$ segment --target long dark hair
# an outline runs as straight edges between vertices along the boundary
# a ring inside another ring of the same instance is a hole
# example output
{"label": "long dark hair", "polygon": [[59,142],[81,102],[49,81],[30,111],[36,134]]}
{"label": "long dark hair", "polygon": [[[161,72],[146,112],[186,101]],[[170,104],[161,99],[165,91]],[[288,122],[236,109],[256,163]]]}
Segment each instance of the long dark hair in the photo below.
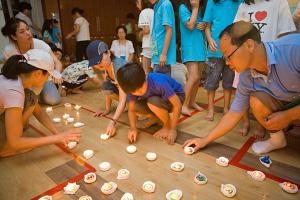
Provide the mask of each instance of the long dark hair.
{"label": "long dark hair", "polygon": [[[199,5],[199,9],[201,14],[201,18],[205,17],[204,16],[205,11],[207,3],[208,0],[200,0]],[[192,6],[191,8],[190,0],[183,0],[182,3],[183,4],[191,11],[192,11]]]}
{"label": "long dark hair", "polygon": [[27,62],[26,58],[22,55],[13,55],[15,56],[11,56],[4,64],[0,73],[8,79],[12,79],[14,80],[18,79],[18,75],[23,74],[29,74],[34,71],[38,70],[42,70],[43,72],[43,74],[47,74],[47,71],[35,67],[27,63]]}
{"label": "long dark hair", "polygon": [[12,37],[13,36],[15,36],[18,28],[21,22],[27,25],[28,27],[28,24],[23,20],[16,18],[12,18],[10,19],[9,19],[5,25],[1,30],[2,34],[7,37],[8,37],[13,41],[14,41]]}
{"label": "long dark hair", "polygon": [[50,35],[52,32],[52,20],[46,19],[43,24],[42,31],[42,33],[43,35],[46,30]]}

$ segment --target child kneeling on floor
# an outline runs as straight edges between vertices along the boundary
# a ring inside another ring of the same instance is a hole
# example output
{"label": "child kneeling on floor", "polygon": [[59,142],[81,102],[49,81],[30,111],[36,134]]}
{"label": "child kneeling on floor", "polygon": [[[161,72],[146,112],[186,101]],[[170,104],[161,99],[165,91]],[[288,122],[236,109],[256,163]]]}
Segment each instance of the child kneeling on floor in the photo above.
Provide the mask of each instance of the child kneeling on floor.
{"label": "child kneeling on floor", "polygon": [[[136,141],[138,132],[136,127],[137,115],[142,115],[158,119],[163,123],[163,127],[153,135],[154,136],[165,140],[170,144],[174,144],[177,136],[177,132],[176,129],[181,110],[185,97],[184,91],[181,85],[175,80],[167,75],[156,73],[150,73],[146,76],[142,66],[137,63],[128,63],[118,70],[117,74],[117,78],[119,85],[125,93],[129,94],[129,108],[128,113],[130,124],[130,130],[128,133],[128,138],[131,143]],[[170,117],[169,113],[173,113]]]}

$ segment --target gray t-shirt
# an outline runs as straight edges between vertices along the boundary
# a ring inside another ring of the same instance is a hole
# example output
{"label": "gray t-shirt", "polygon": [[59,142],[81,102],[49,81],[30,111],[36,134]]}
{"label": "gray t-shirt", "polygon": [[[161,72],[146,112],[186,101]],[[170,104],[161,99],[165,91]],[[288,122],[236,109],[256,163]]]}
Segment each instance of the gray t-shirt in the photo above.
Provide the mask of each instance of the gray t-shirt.
{"label": "gray t-shirt", "polygon": [[8,79],[2,75],[0,75],[0,115],[1,115],[6,111],[4,110],[10,108],[14,107],[18,107],[23,109],[25,97],[24,89],[20,78],[17,79],[19,80],[14,80]]}

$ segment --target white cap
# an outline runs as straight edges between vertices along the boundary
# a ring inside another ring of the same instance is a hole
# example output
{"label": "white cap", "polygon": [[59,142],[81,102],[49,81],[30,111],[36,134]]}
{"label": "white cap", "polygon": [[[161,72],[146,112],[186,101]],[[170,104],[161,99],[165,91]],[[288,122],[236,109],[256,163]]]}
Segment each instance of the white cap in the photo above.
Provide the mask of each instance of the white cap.
{"label": "white cap", "polygon": [[23,54],[27,61],[26,62],[31,65],[37,68],[48,71],[50,75],[57,79],[61,78],[61,74],[57,71],[54,68],[54,61],[52,56],[47,52],[43,50],[39,49],[32,49]]}

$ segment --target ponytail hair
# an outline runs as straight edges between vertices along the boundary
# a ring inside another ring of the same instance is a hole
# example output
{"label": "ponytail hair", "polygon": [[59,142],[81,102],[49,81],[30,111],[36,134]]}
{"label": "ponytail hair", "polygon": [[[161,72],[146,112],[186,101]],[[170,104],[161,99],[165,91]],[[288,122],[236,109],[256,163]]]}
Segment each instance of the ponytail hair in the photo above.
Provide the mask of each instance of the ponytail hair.
{"label": "ponytail hair", "polygon": [[[11,79],[16,80],[20,74],[28,74],[32,72],[37,70],[41,70],[41,69],[35,67],[27,63],[27,62],[26,58],[22,55],[13,55],[15,56],[11,56],[4,64],[2,68],[1,74],[7,78],[7,79]],[[44,74],[48,73],[47,72],[46,70],[42,70]]]}

